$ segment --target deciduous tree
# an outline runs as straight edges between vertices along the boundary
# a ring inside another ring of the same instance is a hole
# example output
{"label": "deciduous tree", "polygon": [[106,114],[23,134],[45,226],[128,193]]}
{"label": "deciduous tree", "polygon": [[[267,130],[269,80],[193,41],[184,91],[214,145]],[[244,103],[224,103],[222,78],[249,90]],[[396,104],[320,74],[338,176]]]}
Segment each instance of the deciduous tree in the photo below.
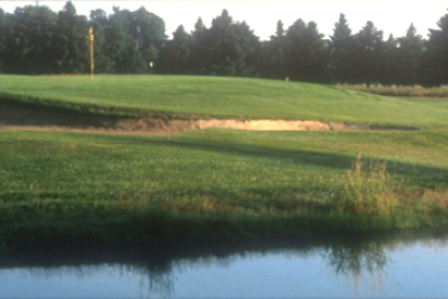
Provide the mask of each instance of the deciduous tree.
{"label": "deciduous tree", "polygon": [[55,44],[54,42],[57,16],[47,6],[26,6],[15,10],[14,14],[9,17],[8,28],[3,29],[2,37],[4,48],[2,55],[4,60],[4,68],[7,72],[12,73],[28,74],[49,73],[55,72],[61,57],[55,50]]}
{"label": "deciduous tree", "polygon": [[166,44],[166,46],[162,49],[159,62],[162,68],[165,73],[180,74],[187,74],[192,72],[191,67],[190,59],[191,51],[191,36],[187,33],[182,25],[180,25],[173,34],[173,40]]}
{"label": "deciduous tree", "polygon": [[58,51],[58,56],[61,57],[59,69],[61,73],[85,73],[89,72],[89,56],[88,43],[86,38],[88,31],[88,25],[86,17],[84,16],[77,15],[75,6],[69,0],[65,5],[62,11],[58,12],[56,36],[56,43],[55,50]]}
{"label": "deciduous tree", "polygon": [[94,29],[94,37],[95,35],[94,44],[94,53],[95,73],[112,73],[114,68],[114,61],[108,56],[107,49],[107,44],[106,35],[105,31],[109,29],[109,21],[107,17],[107,13],[103,10],[98,9],[91,11],[90,18],[90,24]]}

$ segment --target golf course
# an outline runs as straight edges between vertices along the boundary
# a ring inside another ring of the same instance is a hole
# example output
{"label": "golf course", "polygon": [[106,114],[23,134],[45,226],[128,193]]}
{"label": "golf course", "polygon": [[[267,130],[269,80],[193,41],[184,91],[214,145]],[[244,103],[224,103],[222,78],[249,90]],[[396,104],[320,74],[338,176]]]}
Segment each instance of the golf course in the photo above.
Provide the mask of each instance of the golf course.
{"label": "golf course", "polygon": [[192,248],[204,245],[232,244],[252,240],[295,240],[315,236],[399,230],[448,227],[448,98],[388,97],[334,86],[274,80],[220,77],[135,75],[71,76],[0,76],[0,252],[16,252],[58,250],[123,249],[147,249]]}

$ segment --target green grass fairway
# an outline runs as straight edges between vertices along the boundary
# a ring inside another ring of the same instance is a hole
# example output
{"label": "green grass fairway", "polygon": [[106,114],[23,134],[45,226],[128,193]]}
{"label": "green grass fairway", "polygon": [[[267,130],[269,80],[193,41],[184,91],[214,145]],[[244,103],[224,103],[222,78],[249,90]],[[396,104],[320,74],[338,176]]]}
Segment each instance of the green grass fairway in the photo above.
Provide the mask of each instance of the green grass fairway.
{"label": "green grass fairway", "polygon": [[411,103],[416,103],[433,107],[439,109],[444,110],[448,110],[448,98],[444,98],[426,97],[398,97],[401,99],[407,101]]}
{"label": "green grass fairway", "polygon": [[9,93],[77,103],[132,108],[140,108],[152,110],[209,115],[222,118],[272,119],[317,120],[369,124],[409,126],[424,128],[447,125],[448,111],[424,103],[374,95],[330,86],[256,79],[208,77],[174,76],[97,76],[92,81],[89,76],[77,77],[41,77],[19,76],[0,76],[0,91]]}
{"label": "green grass fairway", "polygon": [[[215,129],[190,131],[175,135],[160,136],[90,133],[0,130],[0,252],[114,249],[151,250],[185,250],[201,246],[227,245],[244,240],[269,240],[305,238],[309,236],[430,227],[448,228],[448,108],[445,101],[390,98],[319,85],[252,79],[158,76],[97,76],[93,82],[87,77],[38,77],[0,76],[0,91],[4,91],[2,107],[20,102],[19,106],[34,109],[37,105],[66,107],[64,114],[79,106],[91,112],[89,117],[99,118],[96,105],[119,108],[100,112],[106,113],[135,108],[178,113],[237,118],[324,120],[418,127],[420,131],[259,132]],[[360,152],[362,160],[354,160]]]}
{"label": "green grass fairway", "polygon": [[[254,132],[215,130],[190,132],[175,136],[155,137],[58,132],[0,132],[0,220],[0,234],[5,250],[16,251],[61,248],[68,250],[103,248],[183,248],[253,239],[297,238],[313,234],[327,234],[427,227],[448,226],[448,131],[407,132]],[[389,176],[382,183],[379,178],[355,180],[354,188],[350,187],[353,177],[347,176],[357,152],[364,152],[365,173],[369,174],[368,164],[380,157],[387,160]],[[338,212],[337,201],[353,198],[367,201],[378,197],[388,200],[397,199],[397,206],[383,212],[375,209],[372,213],[366,210]]]}

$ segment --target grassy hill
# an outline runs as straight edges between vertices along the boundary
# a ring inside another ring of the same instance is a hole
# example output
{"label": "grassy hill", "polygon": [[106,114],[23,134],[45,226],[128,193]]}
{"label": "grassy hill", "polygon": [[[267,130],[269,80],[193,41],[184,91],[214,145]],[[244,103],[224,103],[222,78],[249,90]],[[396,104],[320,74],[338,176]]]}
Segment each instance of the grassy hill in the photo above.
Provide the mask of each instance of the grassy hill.
{"label": "grassy hill", "polygon": [[40,77],[0,76],[0,91],[9,104],[27,106],[65,107],[66,111],[90,111],[92,117],[100,116],[94,113],[140,115],[141,109],[157,110],[168,113],[178,113],[235,118],[257,118],[343,121],[361,123],[404,125],[418,127],[421,131],[283,132],[259,132],[213,129],[190,131],[181,134],[164,136],[62,132],[36,132],[0,130],[0,252],[9,252],[64,249],[69,251],[120,248],[140,250],[192,248],[204,245],[231,244],[244,240],[307,238],[311,235],[328,235],[429,227],[448,227],[448,107],[444,101],[389,98],[320,85],[251,79],[157,76],[97,76],[93,82],[87,77]]}
{"label": "grassy hill", "polygon": [[210,77],[174,76],[137,76],[96,76],[94,80],[86,76],[64,77],[0,76],[0,92],[19,95],[38,97],[45,103],[51,105],[51,100],[66,102],[71,104],[141,109],[206,115],[221,118],[308,120],[331,121],[364,124],[395,125],[428,128],[447,125],[448,107],[441,105],[428,105],[421,102],[375,95],[330,86],[257,79]]}

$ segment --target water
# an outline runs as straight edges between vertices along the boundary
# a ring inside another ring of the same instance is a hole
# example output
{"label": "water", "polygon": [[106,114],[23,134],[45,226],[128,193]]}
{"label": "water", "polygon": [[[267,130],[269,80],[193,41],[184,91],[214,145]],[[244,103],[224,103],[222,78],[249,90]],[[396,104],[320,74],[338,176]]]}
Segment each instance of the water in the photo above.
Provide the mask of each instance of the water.
{"label": "water", "polygon": [[169,256],[156,256],[148,254],[128,255],[122,253],[73,256],[5,257],[0,260],[0,298],[283,298],[401,298],[446,298],[448,294],[448,234],[408,233],[398,235],[376,236],[349,238],[334,238],[330,240],[316,240],[287,245],[253,244],[237,248],[208,249],[198,253],[173,253]]}

